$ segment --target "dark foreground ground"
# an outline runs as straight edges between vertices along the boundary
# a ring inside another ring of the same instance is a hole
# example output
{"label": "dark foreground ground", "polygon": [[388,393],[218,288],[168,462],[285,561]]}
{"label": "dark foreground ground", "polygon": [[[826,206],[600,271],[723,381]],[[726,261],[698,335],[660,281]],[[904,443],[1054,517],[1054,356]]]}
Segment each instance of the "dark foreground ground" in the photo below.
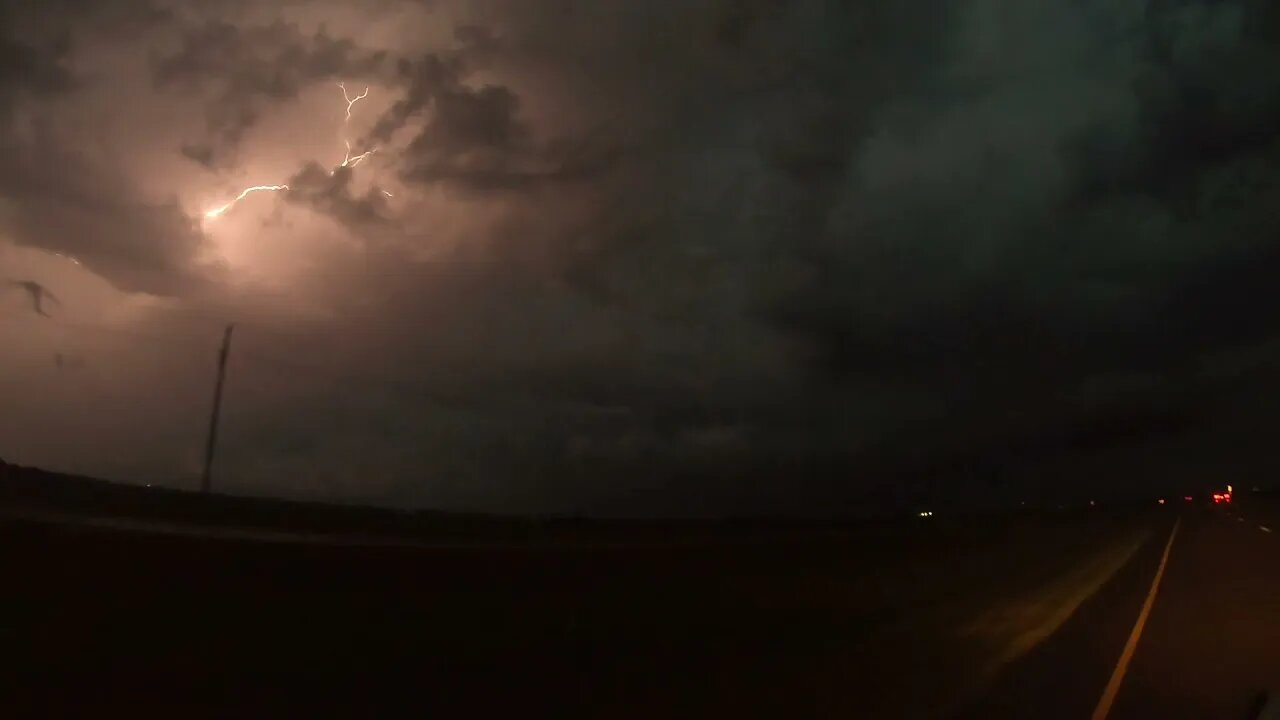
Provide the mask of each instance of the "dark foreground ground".
{"label": "dark foreground ground", "polygon": [[1111,717],[1236,717],[1253,703],[1280,656],[1280,540],[1222,511],[1171,506],[1133,511],[1092,510],[806,527],[761,524],[557,527],[556,532],[503,529],[498,523],[436,538],[418,529],[404,546],[366,524],[358,535],[282,532],[281,522],[232,534],[189,522],[165,524],[155,504],[145,522],[108,515],[86,523],[92,502],[62,513],[11,488],[0,527],[2,699],[21,716],[88,715],[218,717],[319,712],[361,717],[430,713],[435,717],[526,716],[585,717],[1089,717],[1137,615],[1171,526],[1183,517],[1162,593]]}
{"label": "dark foreground ground", "polygon": [[[1280,503],[1246,496],[1229,506],[1183,506],[1162,580],[1108,719],[1243,719],[1280,717],[1280,535]],[[1148,594],[1171,529],[1167,526],[1158,542],[1152,542],[1066,622],[1061,629],[1008,670],[964,716],[974,718],[1087,718],[1095,707]]]}

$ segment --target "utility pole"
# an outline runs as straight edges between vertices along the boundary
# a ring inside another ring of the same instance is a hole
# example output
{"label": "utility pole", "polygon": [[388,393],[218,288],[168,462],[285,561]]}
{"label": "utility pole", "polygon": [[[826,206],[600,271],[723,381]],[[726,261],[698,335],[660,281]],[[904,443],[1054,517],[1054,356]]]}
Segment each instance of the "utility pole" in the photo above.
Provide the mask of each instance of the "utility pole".
{"label": "utility pole", "polygon": [[211,490],[211,469],[215,452],[217,432],[226,367],[234,324],[226,327],[218,359],[217,376],[212,410],[207,440],[204,468],[201,488],[203,493],[208,494]]}

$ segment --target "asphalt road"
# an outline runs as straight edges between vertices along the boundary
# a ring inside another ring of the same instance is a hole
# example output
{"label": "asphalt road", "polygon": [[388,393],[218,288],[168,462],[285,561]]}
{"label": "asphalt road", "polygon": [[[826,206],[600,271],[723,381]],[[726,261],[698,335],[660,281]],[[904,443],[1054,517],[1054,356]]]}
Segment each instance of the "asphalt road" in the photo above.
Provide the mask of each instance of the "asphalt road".
{"label": "asphalt road", "polygon": [[[1232,505],[1179,507],[1130,563],[1086,603],[1054,635],[1007,669],[980,700],[960,715],[973,718],[1104,718],[1119,720],[1148,718],[1241,719],[1257,717],[1273,691],[1280,692],[1280,536],[1276,513],[1267,506],[1250,506],[1247,500]],[[1113,699],[1103,703],[1104,689],[1124,664]],[[1152,587],[1167,546],[1169,552],[1161,579],[1152,596]],[[1149,611],[1135,641],[1135,626],[1149,597]],[[1126,643],[1135,642],[1126,664],[1122,662]],[[1168,544],[1176,522],[1178,534]]]}

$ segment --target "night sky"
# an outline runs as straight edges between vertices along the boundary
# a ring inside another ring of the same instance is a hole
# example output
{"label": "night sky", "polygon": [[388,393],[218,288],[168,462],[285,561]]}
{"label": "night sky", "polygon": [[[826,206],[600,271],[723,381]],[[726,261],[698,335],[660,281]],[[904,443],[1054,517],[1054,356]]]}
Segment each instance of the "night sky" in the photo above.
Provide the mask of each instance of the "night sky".
{"label": "night sky", "polygon": [[[164,0],[0,0],[0,458],[128,481],[197,487],[221,327],[236,322],[215,484],[224,492],[486,511],[615,513],[834,512],[925,497],[985,500],[1103,494],[1184,483],[1269,481],[1278,469],[1273,430],[1280,421],[1280,6],[1269,0],[958,0],[916,4],[890,0],[625,0],[295,0],[288,2]],[[30,293],[9,281],[36,281],[60,301],[35,314]],[[249,186],[288,186],[255,192],[216,214]]]}

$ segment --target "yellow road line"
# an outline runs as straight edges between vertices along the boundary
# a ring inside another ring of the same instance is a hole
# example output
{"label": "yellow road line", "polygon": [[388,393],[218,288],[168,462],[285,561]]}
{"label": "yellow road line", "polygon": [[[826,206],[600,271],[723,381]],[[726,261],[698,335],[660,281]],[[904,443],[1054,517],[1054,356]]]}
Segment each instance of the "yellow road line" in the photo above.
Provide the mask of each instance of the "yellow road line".
{"label": "yellow road line", "polygon": [[1092,715],[1092,720],[1105,720],[1118,693],[1154,602],[1180,522],[1180,518],[1175,523],[1168,540],[1149,591],[1133,628],[1116,666]]}

